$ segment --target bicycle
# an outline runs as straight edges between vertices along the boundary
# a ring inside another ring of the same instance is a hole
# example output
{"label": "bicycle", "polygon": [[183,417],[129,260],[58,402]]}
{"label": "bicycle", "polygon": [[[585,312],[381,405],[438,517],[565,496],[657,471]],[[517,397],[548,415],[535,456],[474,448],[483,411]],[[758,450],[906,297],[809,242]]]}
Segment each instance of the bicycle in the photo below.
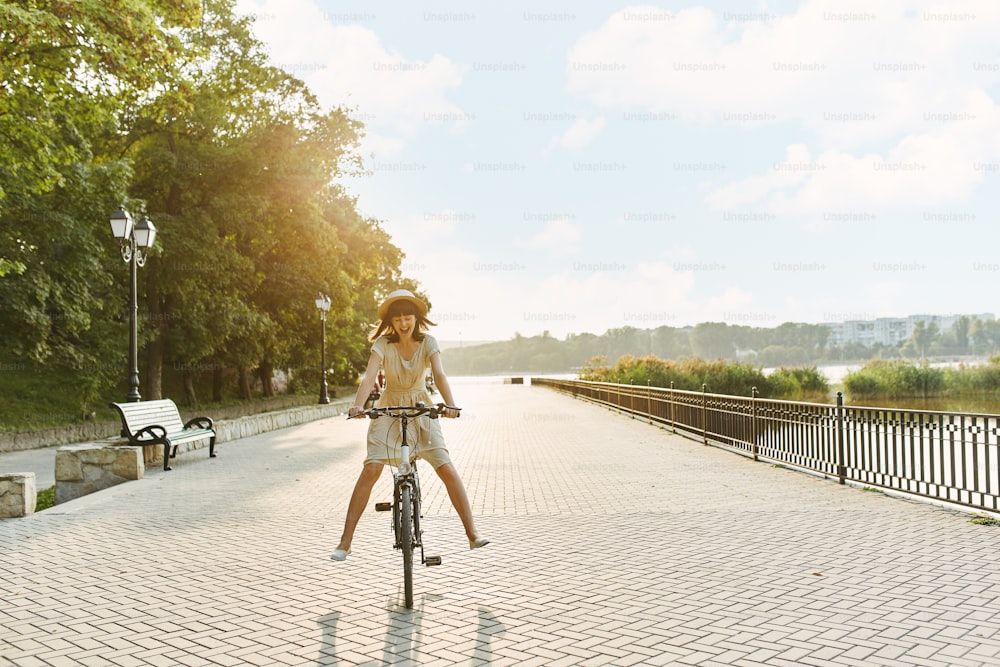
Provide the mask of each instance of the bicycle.
{"label": "bicycle", "polygon": [[393,502],[379,502],[375,504],[376,511],[392,511],[392,525],[394,533],[394,548],[402,551],[403,558],[405,607],[409,609],[413,607],[413,555],[416,548],[420,549],[421,563],[426,566],[441,565],[441,556],[425,556],[420,526],[421,504],[419,481],[415,458],[411,458],[410,447],[407,438],[408,421],[424,415],[436,420],[446,409],[460,409],[441,403],[431,406],[418,402],[415,406],[389,406],[369,408],[360,413],[373,419],[385,416],[401,420],[401,453],[399,465],[393,472]]}

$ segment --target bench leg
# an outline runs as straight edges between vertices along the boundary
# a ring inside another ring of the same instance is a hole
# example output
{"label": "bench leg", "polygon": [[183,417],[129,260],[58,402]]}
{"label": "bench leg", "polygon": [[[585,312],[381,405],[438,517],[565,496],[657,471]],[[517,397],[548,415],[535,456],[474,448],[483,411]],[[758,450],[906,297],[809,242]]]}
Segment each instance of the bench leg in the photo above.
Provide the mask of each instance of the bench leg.
{"label": "bench leg", "polygon": [[216,436],[212,436],[210,439],[210,458],[212,458],[216,457],[216,454],[214,453],[214,449],[216,441]]}
{"label": "bench leg", "polygon": [[169,464],[170,443],[163,443],[163,470],[166,471],[172,470],[170,469]]}

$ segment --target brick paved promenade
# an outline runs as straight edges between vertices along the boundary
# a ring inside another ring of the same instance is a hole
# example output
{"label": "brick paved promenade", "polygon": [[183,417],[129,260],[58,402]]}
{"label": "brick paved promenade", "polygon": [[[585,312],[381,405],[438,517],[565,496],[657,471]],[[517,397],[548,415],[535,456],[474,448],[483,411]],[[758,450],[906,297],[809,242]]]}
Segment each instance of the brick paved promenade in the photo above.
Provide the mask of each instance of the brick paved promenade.
{"label": "brick paved promenade", "polygon": [[[463,382],[455,387],[466,414],[444,423],[446,439],[467,485],[482,530],[494,543],[470,553],[457,517],[432,471],[423,467],[427,553],[443,556],[442,567],[416,569],[415,609],[402,608],[400,557],[392,550],[388,514],[366,512],[347,562],[329,561],[363,454],[364,422],[329,419],[224,444],[212,461],[201,450],[180,456],[172,472],[147,471],[147,477],[24,518],[0,521],[0,664],[19,665],[483,665],[1000,665],[1000,528],[971,524],[968,515],[836,484],[742,458],[540,387]],[[389,498],[389,475],[385,472],[372,500]]]}

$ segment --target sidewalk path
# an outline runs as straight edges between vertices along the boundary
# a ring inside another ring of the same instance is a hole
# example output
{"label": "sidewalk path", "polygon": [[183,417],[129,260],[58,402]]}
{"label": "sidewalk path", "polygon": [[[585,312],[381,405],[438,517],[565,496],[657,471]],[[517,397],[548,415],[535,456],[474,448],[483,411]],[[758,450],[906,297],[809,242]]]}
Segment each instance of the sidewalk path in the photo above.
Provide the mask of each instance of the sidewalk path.
{"label": "sidewalk path", "polygon": [[31,472],[35,473],[36,490],[43,490],[52,487],[55,483],[55,458],[58,446],[26,450],[21,450],[9,452],[0,452],[0,472],[9,473],[18,473]]}
{"label": "sidewalk path", "polygon": [[[486,665],[1000,665],[1000,528],[971,524],[966,514],[868,492],[745,459],[540,387],[462,382],[455,387],[464,416],[444,423],[446,438],[490,546],[472,553],[440,483],[426,466],[422,467],[427,551],[444,557],[441,567],[416,569],[414,610],[403,609],[399,557],[392,549],[388,515],[369,510],[362,519],[350,558],[341,564],[329,560],[364,452],[364,422],[328,419],[220,445],[218,459],[207,459],[197,451],[180,456],[171,472],[147,471],[148,476],[21,519],[0,520],[0,665]],[[390,478],[385,472],[371,500],[389,498]]]}

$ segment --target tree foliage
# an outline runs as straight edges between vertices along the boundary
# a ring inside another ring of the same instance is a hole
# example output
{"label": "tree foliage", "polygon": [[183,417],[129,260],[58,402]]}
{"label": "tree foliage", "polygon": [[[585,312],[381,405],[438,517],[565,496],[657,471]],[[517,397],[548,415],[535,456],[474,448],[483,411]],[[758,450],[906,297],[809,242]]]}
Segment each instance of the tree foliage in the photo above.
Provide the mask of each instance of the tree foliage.
{"label": "tree foliage", "polygon": [[122,203],[134,216],[148,214],[158,227],[157,245],[139,275],[139,329],[144,399],[160,397],[166,384],[184,387],[189,404],[200,400],[209,385],[216,400],[223,384],[238,379],[237,392],[248,399],[252,383],[267,395],[272,373],[279,368],[304,381],[319,377],[321,334],[313,297],[321,290],[332,298],[327,330],[328,369],[336,382],[352,379],[367,359],[366,324],[374,317],[376,299],[398,284],[413,286],[400,275],[401,253],[376,220],[364,218],[338,181],[363,169],[356,149],[364,128],[343,108],[324,109],[301,80],[269,64],[262,46],[252,35],[252,18],[235,14],[235,0],[83,0],[49,3],[0,1],[0,257],[0,360],[31,359],[33,371],[62,372],[80,393],[81,408],[106,403],[124,382],[127,339],[128,270],[108,229],[107,215]]}
{"label": "tree foliage", "polygon": [[[560,341],[547,334],[529,337],[519,335],[508,341],[448,349],[447,356],[449,371],[455,374],[483,374],[541,372],[571,372],[579,369],[595,357],[605,357],[612,365],[623,356],[652,356],[664,359],[683,360],[688,358],[719,359],[751,363],[767,368],[800,368],[824,362],[831,363],[879,358],[897,358],[917,355],[913,337],[897,346],[865,346],[857,342],[834,347],[829,341],[830,330],[824,325],[788,322],[775,327],[752,327],[719,323],[704,323],[691,327],[661,327],[654,329],[627,327],[611,329],[602,334],[572,334]],[[960,318],[952,329],[940,333],[935,325],[922,327],[920,340],[929,354],[974,354],[982,357],[1000,349],[1000,321]]]}

